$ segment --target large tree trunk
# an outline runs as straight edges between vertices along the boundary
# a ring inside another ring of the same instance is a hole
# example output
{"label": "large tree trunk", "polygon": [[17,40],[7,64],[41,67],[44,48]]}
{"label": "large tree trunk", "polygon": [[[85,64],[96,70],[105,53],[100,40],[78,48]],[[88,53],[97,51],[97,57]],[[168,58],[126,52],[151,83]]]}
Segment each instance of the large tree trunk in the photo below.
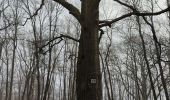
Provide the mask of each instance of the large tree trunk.
{"label": "large tree trunk", "polygon": [[77,66],[77,78],[76,82],[77,88],[77,100],[101,100],[102,96],[101,85],[101,75],[100,70],[99,55],[98,36],[98,29],[99,21],[98,23],[99,11],[99,4],[100,0],[82,0],[81,19],[81,28],[82,26],[81,33],[80,42],[79,46],[79,50]]}

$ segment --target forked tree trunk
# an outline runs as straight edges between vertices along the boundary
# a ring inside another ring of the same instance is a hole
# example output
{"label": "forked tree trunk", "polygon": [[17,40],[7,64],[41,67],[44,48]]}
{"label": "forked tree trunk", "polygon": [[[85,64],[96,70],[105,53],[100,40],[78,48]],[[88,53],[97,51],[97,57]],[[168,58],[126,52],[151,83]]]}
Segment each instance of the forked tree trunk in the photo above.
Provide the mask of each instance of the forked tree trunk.
{"label": "forked tree trunk", "polygon": [[99,16],[99,4],[100,0],[82,0],[81,11],[81,35],[80,39],[79,50],[77,66],[77,78],[76,82],[77,88],[76,87],[77,93],[77,100],[101,100],[102,96],[101,83],[101,75],[100,70],[99,55],[98,36],[99,20],[98,22]]}

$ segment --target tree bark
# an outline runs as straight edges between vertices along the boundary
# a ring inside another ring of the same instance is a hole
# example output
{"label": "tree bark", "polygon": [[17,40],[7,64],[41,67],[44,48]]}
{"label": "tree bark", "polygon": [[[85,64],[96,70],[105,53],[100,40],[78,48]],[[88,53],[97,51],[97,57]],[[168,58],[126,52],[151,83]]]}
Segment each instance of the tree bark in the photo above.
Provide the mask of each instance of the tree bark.
{"label": "tree bark", "polygon": [[99,4],[100,0],[82,0],[81,19],[81,34],[80,39],[79,50],[77,66],[77,75],[76,86],[77,96],[77,100],[101,100],[102,93],[101,86],[101,76],[99,58],[99,52],[98,39],[99,17]]}

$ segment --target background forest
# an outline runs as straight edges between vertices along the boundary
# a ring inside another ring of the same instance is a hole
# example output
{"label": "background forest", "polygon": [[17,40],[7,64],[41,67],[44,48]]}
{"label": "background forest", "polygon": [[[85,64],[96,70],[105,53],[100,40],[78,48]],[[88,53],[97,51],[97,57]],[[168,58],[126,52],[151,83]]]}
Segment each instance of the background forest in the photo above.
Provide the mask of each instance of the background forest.
{"label": "background forest", "polygon": [[[64,7],[52,0],[0,0],[0,100],[76,100],[76,77],[79,41],[81,29],[80,23],[72,16],[69,13]],[[99,56],[102,79],[102,100],[169,100],[170,96],[170,15],[170,10],[163,11],[170,5],[170,0],[101,0],[99,7],[101,27],[99,31]],[[133,11],[136,12],[150,13],[159,12],[157,13],[145,16],[141,15],[137,16],[133,15],[128,17],[123,16]],[[79,0],[67,0],[79,9],[81,1]],[[113,20],[116,19],[113,23],[106,25],[102,24]],[[91,80],[93,84],[97,80]],[[107,27],[102,27],[103,25]]]}

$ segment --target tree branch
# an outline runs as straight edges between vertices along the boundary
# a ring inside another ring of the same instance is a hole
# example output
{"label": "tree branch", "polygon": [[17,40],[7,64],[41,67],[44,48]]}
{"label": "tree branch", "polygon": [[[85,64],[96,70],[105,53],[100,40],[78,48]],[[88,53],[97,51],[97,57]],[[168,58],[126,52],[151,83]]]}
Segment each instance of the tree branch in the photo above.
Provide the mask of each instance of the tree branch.
{"label": "tree branch", "polygon": [[58,3],[67,9],[71,15],[72,14],[81,24],[80,18],[80,14],[81,15],[79,10],[74,6],[65,0],[52,0]]}
{"label": "tree branch", "polygon": [[0,31],[4,30],[11,26],[13,24],[11,23],[6,26],[1,28],[0,27]]}
{"label": "tree branch", "polygon": [[1,18],[1,14],[10,6],[8,4],[6,7],[1,10],[0,11],[0,16]]}
{"label": "tree branch", "polygon": [[26,20],[23,25],[24,26],[27,22],[30,18],[31,19],[38,14],[38,13],[42,8],[44,4],[44,1],[46,0],[42,0],[40,6],[39,7],[35,12],[35,13],[28,18]]}
{"label": "tree branch", "polygon": [[49,44],[57,39],[61,39],[59,41],[51,45],[50,49],[57,44],[58,44],[64,39],[62,38],[67,38],[77,42],[78,42],[80,41],[70,36],[65,35],[61,34],[60,35],[60,36],[55,37],[47,42],[46,44],[40,47],[39,48],[39,53],[40,51],[43,55],[44,54],[49,51],[50,50],[48,50],[44,52],[43,53],[43,48],[49,45]]}
{"label": "tree branch", "polygon": [[63,38],[67,38],[77,42],[79,42],[79,40],[67,35],[60,34],[60,37]]}
{"label": "tree branch", "polygon": [[107,26],[111,27],[112,24],[118,21],[131,16],[133,15],[133,12],[126,14],[119,17],[110,21],[106,20],[99,21],[100,24],[99,27],[100,28]]}
{"label": "tree branch", "polygon": [[113,0],[115,1],[122,5],[131,9],[134,11],[136,11],[136,9],[132,6],[122,2],[119,0]]}
{"label": "tree branch", "polygon": [[170,6],[163,10],[157,12],[151,13],[153,12],[141,12],[143,13],[140,12],[132,6],[122,2],[118,0],[113,0],[115,1],[126,7],[130,8],[133,12],[131,12],[127,14],[121,16],[117,18],[110,21],[106,20],[103,20],[98,23],[100,23],[99,27],[101,28],[105,26],[107,26],[111,27],[111,23],[112,24],[118,21],[131,16],[133,15],[145,17],[143,16],[152,16],[159,15],[168,11],[170,11]]}
{"label": "tree branch", "polygon": [[60,35],[60,36],[55,37],[47,42],[46,44],[39,48],[41,48],[41,49],[48,45],[52,42],[56,40],[56,39],[60,39],[63,40],[63,38],[67,38],[77,42],[78,42],[80,41],[70,36],[65,35],[61,34]]}
{"label": "tree branch", "polygon": [[99,38],[99,44],[100,42],[100,41],[104,33],[103,29],[99,29],[100,33]]}

